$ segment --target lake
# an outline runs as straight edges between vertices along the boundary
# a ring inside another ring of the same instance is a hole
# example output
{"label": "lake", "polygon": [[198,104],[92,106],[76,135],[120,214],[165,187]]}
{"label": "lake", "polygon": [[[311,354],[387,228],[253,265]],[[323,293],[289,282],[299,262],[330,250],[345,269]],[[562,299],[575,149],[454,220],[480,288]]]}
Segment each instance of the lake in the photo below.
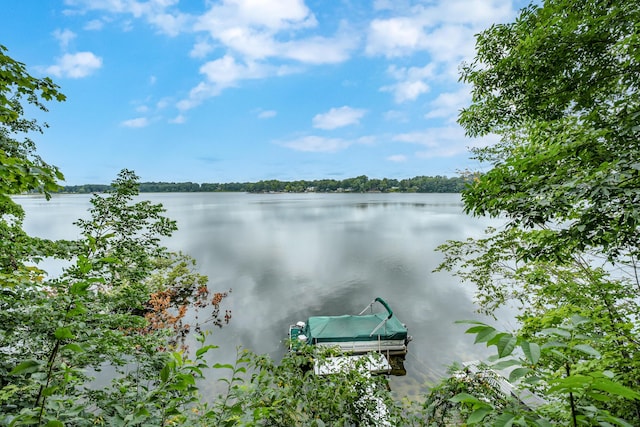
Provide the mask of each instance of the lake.
{"label": "lake", "polygon": [[[392,378],[392,388],[411,394],[443,375],[451,362],[477,359],[486,353],[484,346],[473,346],[473,337],[464,334],[465,326],[453,324],[457,319],[483,319],[474,312],[473,289],[448,273],[433,273],[443,256],[434,249],[447,240],[481,236],[487,226],[496,224],[495,220],[472,218],[463,213],[459,194],[314,194],[174,193],[144,194],[139,197],[165,205],[167,215],[178,222],[179,232],[163,243],[172,250],[185,252],[197,259],[199,271],[209,277],[211,291],[232,290],[223,307],[232,311],[231,324],[213,332],[210,340],[221,347],[211,355],[223,363],[233,360],[237,345],[281,358],[289,324],[313,315],[357,314],[377,296],[385,299],[413,337],[405,363],[407,376]],[[25,230],[30,234],[51,239],[78,237],[80,231],[72,223],[75,219],[88,217],[89,195],[56,195],[48,202],[41,197],[23,196],[15,198],[26,210]],[[43,267],[54,274],[61,266],[46,262]]]}

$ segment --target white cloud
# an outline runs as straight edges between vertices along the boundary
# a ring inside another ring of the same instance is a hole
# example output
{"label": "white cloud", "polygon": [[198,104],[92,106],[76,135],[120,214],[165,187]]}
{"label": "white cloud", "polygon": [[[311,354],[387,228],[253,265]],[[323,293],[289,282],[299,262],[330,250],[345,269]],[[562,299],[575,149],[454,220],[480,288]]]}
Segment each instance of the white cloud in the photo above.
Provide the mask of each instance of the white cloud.
{"label": "white cloud", "polygon": [[259,31],[250,27],[236,26],[222,30],[217,34],[217,38],[225,45],[245,57],[252,59],[261,59],[275,55],[277,51],[275,42],[272,35],[263,31]]}
{"label": "white cloud", "polygon": [[87,30],[88,31],[97,31],[101,30],[104,26],[104,22],[102,20],[98,19],[94,19],[89,21],[84,25],[83,29]]}
{"label": "white cloud", "polygon": [[263,111],[260,111],[258,114],[258,118],[263,119],[272,118],[276,116],[277,114],[277,112],[273,110],[267,110]]}
{"label": "white cloud", "polygon": [[204,14],[197,19],[194,29],[198,31],[207,31],[214,40],[218,40],[225,46],[250,59],[259,59],[269,57],[277,54],[275,36],[279,31],[290,30],[315,25],[316,21],[308,8],[299,0],[224,0],[219,4],[215,4]]}
{"label": "white cloud", "polygon": [[429,111],[424,117],[428,119],[437,118],[443,118],[448,119],[449,122],[455,122],[461,109],[470,104],[471,100],[471,95],[468,87],[464,86],[455,92],[442,92],[437,98],[431,102]]}
{"label": "white cloud", "polygon": [[[207,77],[192,89],[177,105],[183,111],[194,107],[207,98],[219,95],[224,89],[239,85],[243,80],[268,78],[302,71],[305,65],[334,64],[347,61],[356,49],[362,48],[366,54],[391,59],[425,53],[422,60],[426,67],[388,67],[392,79],[379,90],[391,93],[396,103],[412,102],[432,89],[434,80],[457,79],[457,64],[473,55],[474,34],[491,23],[503,21],[514,16],[512,2],[501,0],[431,0],[427,2],[408,0],[374,0],[366,9],[375,11],[368,25],[361,22],[361,15],[351,14],[333,30],[321,25],[328,15],[314,13],[304,0],[211,0],[204,2],[204,11],[196,12],[197,8],[182,8],[187,3],[176,0],[63,0],[77,15],[90,11],[102,11],[108,14],[86,24],[85,28],[98,29],[106,22],[111,22],[116,15],[121,15],[120,24],[127,18],[145,21],[163,33],[172,36],[183,33],[195,37],[189,55],[197,59],[207,58],[216,48],[222,56],[203,64],[199,71]],[[444,114],[443,106],[432,105],[431,118]],[[63,75],[62,63],[50,68],[56,73]],[[359,5],[352,10],[364,11]]]}
{"label": "white cloud", "polygon": [[60,43],[60,47],[63,51],[66,50],[69,44],[77,35],[69,29],[59,30],[61,29],[57,29],[53,31],[53,35],[58,41]]}
{"label": "white cloud", "polygon": [[[392,139],[395,141],[416,144],[430,147],[434,147],[438,145],[438,137],[444,135],[444,133],[441,134],[442,128],[432,128],[424,131],[419,131],[399,134],[394,136]],[[452,132],[444,132],[449,134]],[[464,138],[464,134],[462,134],[463,140]]]}
{"label": "white cloud", "polygon": [[206,40],[198,40],[194,45],[189,54],[192,58],[203,58],[207,56],[213,50],[213,46]]}
{"label": "white cloud", "polygon": [[334,153],[346,149],[351,143],[349,141],[337,138],[327,138],[316,136],[306,136],[297,139],[281,143],[280,145],[297,151],[310,152],[317,152]]}
{"label": "white cloud", "polygon": [[374,10],[392,10],[394,6],[394,0],[374,0],[373,5]]}
{"label": "white cloud", "polygon": [[355,124],[358,124],[360,119],[366,114],[366,110],[362,109],[356,109],[346,106],[330,109],[327,113],[317,114],[313,119],[313,127],[328,130]]}
{"label": "white cloud", "polygon": [[312,27],[318,24],[315,17],[302,0],[225,0],[224,4],[236,6],[238,11],[238,16],[250,24],[255,24],[269,28],[278,30],[291,28]]}
{"label": "white cloud", "polygon": [[383,116],[385,120],[389,121],[404,122],[408,122],[408,118],[406,114],[406,113],[400,111],[394,110],[389,110],[384,113]]}
{"label": "white cloud", "polygon": [[278,143],[280,145],[298,151],[324,153],[334,153],[345,149],[354,144],[370,144],[374,142],[375,138],[370,136],[364,136],[356,139],[348,140],[340,138],[329,138],[312,135],[309,135],[292,140]]}
{"label": "white cloud", "polygon": [[200,104],[207,99],[219,95],[224,89],[236,86],[239,82],[244,80],[266,78],[264,77],[284,75],[290,73],[292,70],[286,67],[276,67],[265,64],[252,61],[245,63],[237,62],[235,58],[229,55],[223,57],[203,64],[200,68],[200,72],[206,76],[206,81],[201,82],[190,91],[188,98],[178,102],[177,107],[183,111],[193,108]]}
{"label": "white cloud", "polygon": [[[65,0],[65,4],[74,8],[66,12],[80,14],[90,11],[101,11],[110,14],[100,18],[103,23],[117,15],[123,16],[119,22],[125,31],[133,28],[133,19],[145,20],[163,33],[172,36],[182,33],[192,33],[205,32],[193,44],[189,54],[192,58],[205,59],[214,49],[227,50],[222,56],[203,64],[199,71],[207,77],[189,91],[189,95],[176,104],[182,112],[201,104],[205,99],[219,95],[224,89],[235,86],[247,79],[261,79],[303,71],[299,64],[334,64],[348,60],[352,51],[357,48],[359,37],[356,31],[349,30],[346,21],[340,23],[334,35],[310,33],[319,25],[316,17],[303,0],[220,0],[205,2],[205,11],[199,14],[181,12],[179,0]],[[95,27],[99,27],[99,22],[94,22]]]}
{"label": "white cloud", "polygon": [[402,103],[408,101],[412,101],[422,94],[428,92],[430,88],[424,81],[420,80],[408,81],[399,82],[393,85],[381,87],[381,91],[390,92],[394,93],[394,98],[397,103]]}
{"label": "white cloud", "polygon": [[147,19],[152,24],[153,24],[159,28],[161,32],[170,36],[176,36],[182,32],[186,28],[189,21],[189,16],[182,14],[158,13],[154,14],[150,14]]}
{"label": "white cloud", "polygon": [[[190,16],[171,9],[179,3],[179,0],[150,0],[146,1],[128,0],[65,0],[65,4],[69,6],[73,6],[79,9],[73,11],[67,10],[66,14],[76,13],[80,13],[91,10],[97,10],[115,14],[131,15],[137,19],[144,19],[149,23],[155,26],[163,33],[172,36],[174,36],[185,30],[190,22]],[[131,22],[124,22],[125,29],[130,28]],[[91,25],[99,25],[95,23]]]}
{"label": "white cloud", "polygon": [[387,160],[392,162],[399,163],[406,162],[408,159],[406,155],[396,154],[398,155],[392,155],[388,157],[387,156]]}
{"label": "white cloud", "polygon": [[308,64],[327,64],[345,62],[349,57],[349,53],[355,46],[356,40],[348,37],[340,37],[332,39],[323,37],[314,37],[301,40],[292,41],[280,44],[276,46],[277,51],[281,52],[281,56],[286,58],[293,59]]}
{"label": "white cloud", "polygon": [[198,83],[198,85],[191,89],[187,98],[177,102],[176,106],[179,110],[184,111],[194,108],[201,104],[205,100],[211,97],[219,95],[222,89],[214,85],[204,82]]}
{"label": "white cloud", "polygon": [[46,68],[46,72],[57,77],[82,78],[91,74],[102,67],[102,59],[91,52],[80,52],[73,54],[66,54],[57,59],[57,63]]}
{"label": "white cloud", "polygon": [[247,64],[238,63],[231,55],[225,55],[224,57],[208,62],[200,67],[200,72],[206,76],[208,81],[213,83],[222,88],[234,85],[237,81],[241,80],[259,78],[265,76],[267,72],[261,64],[255,62],[251,62]]}
{"label": "white cloud", "polygon": [[442,64],[459,63],[463,60],[473,58],[475,51],[475,41],[474,34],[478,32],[476,29],[462,25],[449,24],[434,29],[426,35],[424,46],[429,53],[432,60]]}
{"label": "white cloud", "polygon": [[139,117],[121,122],[121,125],[125,127],[136,128],[140,128],[148,126],[149,122],[147,118],[143,117]]}
{"label": "white cloud", "polygon": [[499,137],[495,135],[490,135],[480,138],[470,138],[466,137],[462,128],[458,126],[447,126],[449,127],[430,128],[423,131],[418,131],[395,135],[392,139],[397,142],[409,143],[424,147],[424,149],[416,153],[417,157],[428,158],[433,158],[450,157],[467,153],[470,147],[482,147],[497,143],[499,141]]}
{"label": "white cloud", "polygon": [[349,59],[349,52],[355,48],[357,41],[352,35],[339,34],[334,37],[316,36],[296,38],[298,31],[315,27],[318,23],[314,15],[302,0],[223,0],[221,4],[215,4],[204,14],[197,19],[194,27],[195,31],[205,31],[214,39],[248,61],[272,58],[284,58],[310,64],[338,63]]}
{"label": "white cloud", "polygon": [[121,23],[121,28],[123,32],[128,32],[133,31],[134,27],[134,24],[132,20],[127,20]]}
{"label": "white cloud", "polygon": [[431,13],[441,18],[444,22],[456,24],[465,24],[473,26],[475,28],[483,28],[497,22],[501,22],[506,20],[512,18],[515,12],[512,7],[512,2],[501,0],[477,0],[473,1],[463,0],[448,0],[440,1],[433,9],[425,9],[425,14]]}
{"label": "white cloud", "polygon": [[161,98],[156,104],[156,108],[159,110],[163,109],[170,105],[171,101],[169,98]]}
{"label": "white cloud", "polygon": [[176,124],[182,124],[186,122],[186,118],[184,115],[180,114],[175,117],[169,120],[169,123]]}
{"label": "white cloud", "polygon": [[388,74],[395,78],[399,80],[408,80],[413,81],[420,80],[433,77],[435,73],[435,67],[433,64],[429,64],[423,67],[398,67],[391,65],[387,70]]}
{"label": "white cloud", "polygon": [[[366,53],[373,55],[380,55],[388,57],[408,56],[418,51],[426,51],[437,61],[459,61],[473,52],[475,41],[473,35],[495,22],[501,22],[512,17],[515,13],[510,2],[502,0],[441,0],[432,2],[428,5],[399,5],[397,15],[382,19],[373,19],[368,27]],[[395,8],[396,4],[379,1],[375,4],[380,8],[388,9]]]}
{"label": "white cloud", "polygon": [[428,64],[427,66],[421,67],[399,68],[393,65],[389,67],[387,71],[393,78],[397,80],[397,83],[381,87],[381,91],[393,93],[396,103],[402,103],[408,101],[412,101],[416,99],[422,94],[428,92],[430,88],[426,81],[434,76],[434,70],[435,68],[433,64]]}
{"label": "white cloud", "polygon": [[224,0],[220,3],[213,4],[209,11],[199,18],[196,29],[210,31],[214,37],[229,26],[236,26],[261,28],[271,32],[285,30],[317,26],[316,18],[307,7],[302,0]]}
{"label": "white cloud", "polygon": [[425,43],[425,36],[421,23],[412,18],[406,17],[399,17],[383,20],[377,19],[372,21],[369,28],[366,50],[366,53],[372,55],[380,54],[389,57],[394,57],[408,55],[419,49],[423,48]]}

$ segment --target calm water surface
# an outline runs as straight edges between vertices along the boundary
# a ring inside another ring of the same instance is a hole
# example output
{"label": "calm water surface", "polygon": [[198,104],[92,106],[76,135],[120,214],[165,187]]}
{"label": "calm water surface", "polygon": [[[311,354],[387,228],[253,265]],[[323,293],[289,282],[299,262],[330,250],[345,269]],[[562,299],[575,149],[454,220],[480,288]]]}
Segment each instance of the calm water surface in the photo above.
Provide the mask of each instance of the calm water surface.
{"label": "calm water surface", "polygon": [[[167,215],[178,222],[179,231],[164,244],[173,250],[188,253],[197,259],[199,271],[209,277],[211,291],[233,290],[225,302],[233,316],[230,325],[213,331],[212,341],[221,346],[212,356],[225,363],[234,359],[237,345],[279,358],[283,353],[288,324],[312,315],[356,314],[378,295],[386,299],[400,320],[407,324],[413,338],[405,364],[408,376],[392,378],[392,386],[410,393],[442,375],[450,362],[476,359],[485,352],[482,347],[473,345],[472,337],[464,335],[465,326],[453,324],[455,320],[477,318],[472,301],[472,289],[449,274],[431,272],[443,258],[434,248],[450,239],[460,240],[480,236],[491,221],[469,217],[463,213],[459,194],[270,194],[258,195],[238,193],[170,193],[166,194],[143,194],[141,198],[164,204]],[[72,223],[75,219],[88,217],[89,195],[58,195],[47,201],[39,197],[23,196],[15,199],[26,209],[25,228],[30,234],[48,238],[75,238],[80,232]],[[51,263],[44,267],[54,272],[60,267]]]}

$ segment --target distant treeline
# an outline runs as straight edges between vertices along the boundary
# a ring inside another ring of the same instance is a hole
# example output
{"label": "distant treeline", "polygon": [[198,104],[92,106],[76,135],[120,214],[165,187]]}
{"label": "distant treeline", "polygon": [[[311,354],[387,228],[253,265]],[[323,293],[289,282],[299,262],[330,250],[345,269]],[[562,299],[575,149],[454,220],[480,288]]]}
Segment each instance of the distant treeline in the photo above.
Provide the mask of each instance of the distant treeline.
{"label": "distant treeline", "polygon": [[[169,182],[145,182],[140,184],[140,192],[239,192],[260,193],[283,192],[394,192],[433,193],[456,193],[461,192],[469,181],[469,177],[423,176],[400,180],[387,178],[379,179],[370,179],[365,175],[341,180],[328,179],[305,181],[307,180],[290,181],[268,180],[256,182],[234,183],[203,183],[183,182],[179,183]],[[94,184],[86,184],[75,186],[64,186],[61,192],[70,193],[97,193],[106,191],[110,189],[110,185]]]}

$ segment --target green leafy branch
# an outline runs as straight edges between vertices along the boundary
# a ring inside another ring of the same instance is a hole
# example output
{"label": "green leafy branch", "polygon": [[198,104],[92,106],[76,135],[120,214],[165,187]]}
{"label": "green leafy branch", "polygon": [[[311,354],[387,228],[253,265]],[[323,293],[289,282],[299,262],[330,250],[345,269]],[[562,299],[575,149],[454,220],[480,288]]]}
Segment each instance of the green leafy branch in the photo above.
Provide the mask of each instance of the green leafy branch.
{"label": "green leafy branch", "polygon": [[[608,371],[592,370],[590,361],[601,357],[600,353],[588,342],[596,342],[598,338],[582,331],[591,320],[575,315],[560,327],[542,329],[537,342],[506,332],[499,331],[493,327],[477,321],[465,321],[459,322],[473,325],[465,332],[476,336],[475,343],[485,343],[487,347],[495,347],[497,352],[488,368],[494,371],[509,369],[508,382],[519,386],[515,391],[516,411],[495,412],[503,409],[491,402],[467,393],[459,393],[450,400],[471,407],[472,411],[467,420],[468,424],[479,424],[490,414],[495,426],[516,424],[541,426],[562,420],[569,422],[574,426],[589,425],[591,421],[622,426],[631,426],[627,421],[613,415],[598,405],[613,399],[640,400],[640,394],[616,381],[615,373]],[[526,396],[539,393],[546,403],[532,408]],[[565,413],[558,404],[564,402],[569,411]],[[514,399],[505,394],[504,399]],[[522,355],[516,357],[516,350]],[[554,414],[549,420],[548,414]]]}

